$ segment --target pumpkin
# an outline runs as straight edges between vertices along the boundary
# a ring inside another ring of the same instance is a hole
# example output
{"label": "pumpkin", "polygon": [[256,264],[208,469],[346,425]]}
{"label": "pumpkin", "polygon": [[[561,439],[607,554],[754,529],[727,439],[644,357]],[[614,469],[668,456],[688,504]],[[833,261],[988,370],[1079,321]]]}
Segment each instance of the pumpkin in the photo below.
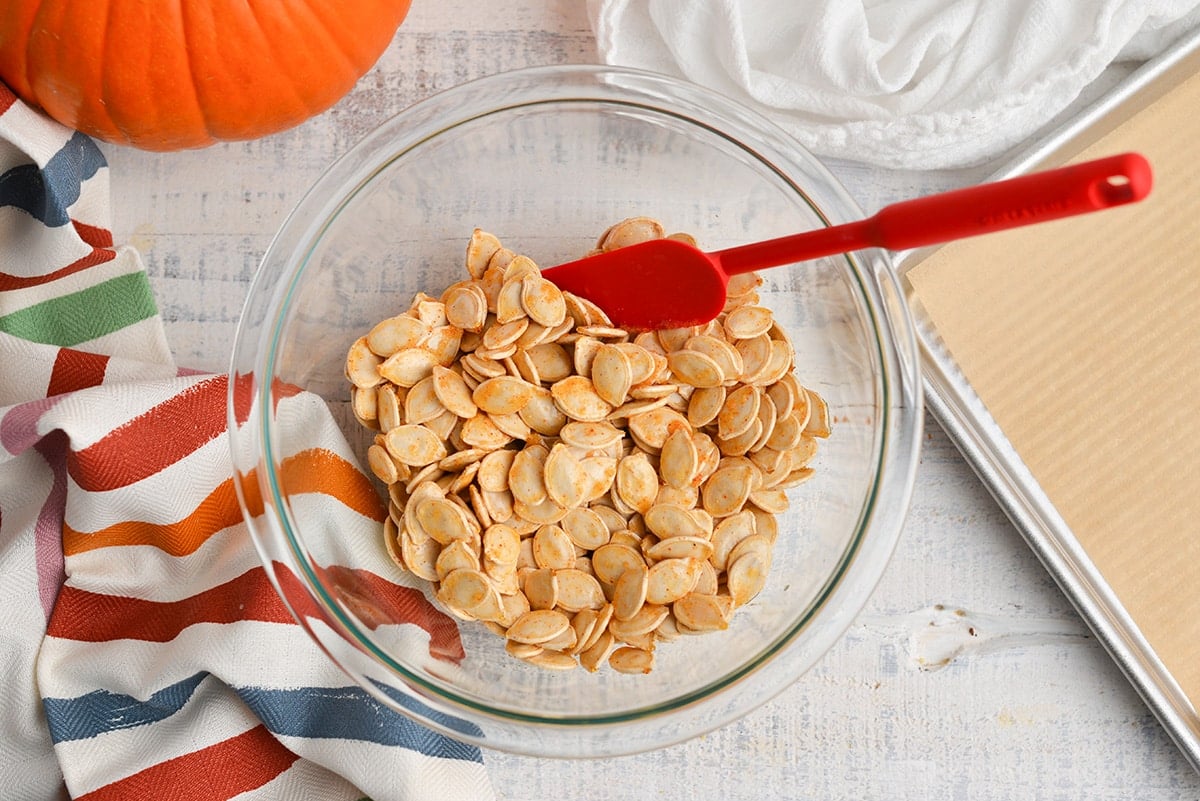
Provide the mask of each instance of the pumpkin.
{"label": "pumpkin", "polygon": [[287,129],[331,107],[381,56],[408,11],[410,0],[39,0],[0,0],[0,78],[20,97],[63,124],[103,140],[150,150],[172,150],[206,146],[221,140],[252,139]]}

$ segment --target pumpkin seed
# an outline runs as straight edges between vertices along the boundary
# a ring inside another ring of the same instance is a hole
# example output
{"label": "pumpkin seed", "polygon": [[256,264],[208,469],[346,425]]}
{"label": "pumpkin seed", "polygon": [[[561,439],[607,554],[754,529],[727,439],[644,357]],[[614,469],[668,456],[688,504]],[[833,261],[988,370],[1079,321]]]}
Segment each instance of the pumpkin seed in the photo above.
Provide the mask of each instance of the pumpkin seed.
{"label": "pumpkin seed", "polygon": [[724,330],[730,339],[739,340],[750,339],[767,333],[775,322],[771,310],[757,306],[742,306],[730,312],[726,317],[724,323]]}
{"label": "pumpkin seed", "polygon": [[582,460],[581,464],[586,477],[584,501],[589,503],[598,500],[608,492],[613,484],[617,473],[617,459],[607,457],[590,457]]}
{"label": "pumpkin seed", "polygon": [[704,509],[717,518],[726,517],[739,511],[745,503],[752,489],[752,471],[743,465],[718,468],[702,487],[702,504]]}
{"label": "pumpkin seed", "polygon": [[727,585],[734,605],[739,606],[746,604],[761,592],[765,584],[769,567],[769,562],[763,560],[757,552],[751,552],[743,555],[735,561],[731,563],[727,571]]}
{"label": "pumpkin seed", "polygon": [[713,566],[718,570],[724,571],[727,567],[729,554],[743,540],[755,534],[757,529],[756,517],[749,509],[729,516],[721,520],[715,527],[711,541],[714,549],[710,559]]}
{"label": "pumpkin seed", "polygon": [[431,375],[433,367],[438,364],[438,359],[434,354],[423,348],[417,347],[400,350],[379,364],[378,371],[383,378],[401,387],[410,388],[423,379]]}
{"label": "pumpkin seed", "polygon": [[518,500],[514,500],[513,507],[514,515],[518,516],[530,523],[541,525],[556,524],[564,518],[568,510],[557,505],[553,500],[547,498],[538,504],[530,505]]}
{"label": "pumpkin seed", "polygon": [[598,610],[606,603],[602,588],[595,577],[579,569],[570,568],[556,571],[558,590],[557,604],[559,608],[571,612],[578,612],[582,610]]}
{"label": "pumpkin seed", "polygon": [[501,244],[498,238],[491,234],[476,228],[473,232],[466,251],[466,267],[472,278],[478,279],[482,277],[494,255],[501,250]]}
{"label": "pumpkin seed", "polygon": [[780,451],[790,451],[799,444],[803,430],[795,411],[790,415],[776,421],[775,428],[765,445]]}
{"label": "pumpkin seed", "polygon": [[639,552],[627,545],[610,543],[595,550],[592,555],[592,566],[598,580],[606,584],[615,585],[625,571],[640,566],[644,566],[644,562]]}
{"label": "pumpkin seed", "polygon": [[560,570],[574,567],[575,557],[574,545],[562,528],[556,525],[543,525],[537,531],[533,539],[533,553],[535,561],[539,567]]}
{"label": "pumpkin seed", "polygon": [[402,425],[391,429],[385,436],[386,449],[395,459],[404,464],[416,467],[424,466],[444,458],[447,454],[444,444],[432,431],[422,425]]}
{"label": "pumpkin seed", "polygon": [[368,448],[367,457],[368,465],[374,475],[387,484],[391,484],[399,479],[399,473],[396,463],[385,447],[378,445],[373,445]]}
{"label": "pumpkin seed", "polygon": [[609,422],[572,422],[567,424],[560,430],[559,435],[563,442],[581,449],[589,450],[597,450],[606,449],[621,441],[624,433]]}
{"label": "pumpkin seed", "polygon": [[647,604],[670,604],[691,592],[699,577],[699,562],[688,559],[668,558],[654,564],[648,571],[646,598]]}
{"label": "pumpkin seed", "polygon": [[681,536],[674,536],[650,545],[645,554],[655,560],[686,559],[706,563],[715,550],[711,542],[701,537]]}
{"label": "pumpkin seed", "polygon": [[351,405],[353,414],[360,424],[369,429],[383,428],[378,419],[379,415],[378,408],[378,391],[384,387],[391,387],[385,383],[376,388],[360,388],[356,386],[351,386]]}
{"label": "pumpkin seed", "polygon": [[442,601],[448,605],[471,614],[482,608],[489,612],[499,610],[499,602],[498,593],[484,574],[476,570],[466,569],[459,569],[451,572],[442,580],[439,595]]}
{"label": "pumpkin seed", "polygon": [[500,449],[512,441],[513,437],[498,428],[489,415],[477,415],[462,422],[461,435],[463,442],[473,447],[488,451]]}
{"label": "pumpkin seed", "polygon": [[523,278],[520,298],[522,306],[531,319],[540,324],[552,328],[561,324],[566,318],[566,304],[562,292],[551,281],[531,272]]}
{"label": "pumpkin seed", "polygon": [[687,419],[691,426],[698,429],[707,425],[716,419],[725,402],[727,389],[723,386],[696,389],[689,400],[687,412]]}
{"label": "pumpkin seed", "polygon": [[615,479],[617,491],[624,502],[633,509],[644,514],[650,509],[657,497],[659,486],[658,473],[650,463],[646,454],[640,451],[636,451],[618,462]]}
{"label": "pumpkin seed", "polygon": [[660,450],[668,435],[675,426],[688,426],[686,418],[678,412],[667,408],[660,408],[631,416],[628,423],[629,431],[649,446],[655,450]]}
{"label": "pumpkin seed", "polygon": [[602,518],[595,510],[587,508],[576,508],[568,511],[561,524],[563,529],[574,544],[578,547],[590,552],[594,551],[609,542],[611,535]]}
{"label": "pumpkin seed", "polygon": [[658,340],[665,355],[669,356],[673,352],[682,349],[687,340],[699,333],[695,327],[680,327],[682,328],[662,329],[656,332]]}
{"label": "pumpkin seed", "polygon": [[609,657],[616,646],[616,641],[611,633],[605,630],[599,636],[593,644],[579,654],[579,664],[590,672],[597,672],[599,668]]}
{"label": "pumpkin seed", "polygon": [[438,581],[439,577],[436,568],[436,561],[442,547],[435,541],[427,538],[420,542],[416,542],[402,534],[399,539],[401,553],[405,564],[413,574],[427,581]]}
{"label": "pumpkin seed", "polygon": [[508,628],[506,635],[508,639],[523,643],[540,645],[563,633],[570,625],[570,620],[562,613],[555,610],[531,610],[520,617]]}
{"label": "pumpkin seed", "polygon": [[756,337],[737,341],[734,345],[743,359],[743,373],[738,377],[741,382],[748,384],[754,384],[759,383],[761,377],[769,367],[772,354],[772,347],[770,338],[765,333]]}
{"label": "pumpkin seed", "polygon": [[672,352],[667,357],[668,364],[673,374],[684,383],[700,388],[715,387],[720,385],[727,378],[719,363],[704,353],[697,351],[680,349]]}
{"label": "pumpkin seed", "polygon": [[813,391],[805,389],[805,393],[810,409],[810,415],[803,429],[804,434],[811,437],[828,438],[831,433],[828,405],[822,397]]}
{"label": "pumpkin seed", "polygon": [[773,488],[775,489],[761,489],[750,493],[749,501],[761,509],[776,514],[781,514],[789,508],[789,501],[783,489]]}
{"label": "pumpkin seed", "polygon": [[542,381],[554,383],[572,375],[573,363],[565,348],[556,342],[551,341],[542,343],[530,348],[526,352],[528,358],[532,363]]}
{"label": "pumpkin seed", "polygon": [[599,346],[592,361],[590,377],[596,392],[604,401],[614,407],[620,406],[625,401],[632,384],[633,373],[631,363],[627,354],[614,345],[605,344]]}
{"label": "pumpkin seed", "polygon": [[384,359],[403,349],[416,347],[429,332],[429,328],[418,319],[407,315],[400,315],[382,321],[375,325],[366,336],[366,344],[373,353]]}
{"label": "pumpkin seed", "polygon": [[728,628],[728,616],[717,596],[690,593],[672,604],[672,611],[678,623],[694,631],[706,631],[723,630]]}
{"label": "pumpkin seed", "polygon": [[489,414],[488,416],[493,425],[511,439],[526,441],[530,438],[532,430],[518,414]]}
{"label": "pumpkin seed", "polygon": [[535,505],[547,498],[545,479],[545,465],[549,452],[543,445],[530,445],[514,455],[508,478],[508,484],[514,498],[526,504]]}
{"label": "pumpkin seed", "polygon": [[442,414],[446,409],[436,395],[432,374],[411,387],[406,394],[404,404],[404,420],[410,424],[421,424],[426,423]]}
{"label": "pumpkin seed", "polygon": [[567,416],[561,411],[555,402],[550,391],[539,387],[534,389],[533,393],[529,401],[519,412],[521,419],[535,431],[544,436],[557,436],[568,420]]}
{"label": "pumpkin seed", "polygon": [[517,413],[527,405],[534,395],[534,387],[523,379],[505,375],[484,380],[472,394],[472,400],[477,407],[490,414],[510,414]]}
{"label": "pumpkin seed", "polygon": [[399,388],[385,382],[377,387],[374,392],[367,390],[360,390],[359,394],[374,397],[376,414],[379,429],[385,433],[395,427],[404,423],[403,403],[406,398],[406,393],[402,399]]}
{"label": "pumpkin seed", "polygon": [[645,602],[647,597],[649,571],[644,563],[639,557],[637,564],[625,570],[616,581],[612,598],[614,620],[629,620],[639,611]]}
{"label": "pumpkin seed", "polygon": [[759,432],[755,441],[750,447],[751,454],[765,447],[767,441],[773,432],[777,421],[776,406],[763,394],[760,399],[757,417],[758,424],[756,428]]}
{"label": "pumpkin seed", "polygon": [[385,377],[380,371],[384,360],[370,349],[365,336],[355,341],[349,350],[345,367],[345,374],[348,380],[356,387],[365,389],[373,388],[382,382]]}
{"label": "pumpkin seed", "polygon": [[496,492],[502,492],[509,489],[509,473],[518,452],[512,450],[502,449],[490,452],[483,456],[477,479],[480,489]]}
{"label": "pumpkin seed", "polygon": [[463,540],[472,536],[473,532],[466,513],[455,503],[446,499],[432,498],[425,501],[418,506],[416,514],[422,528],[430,537],[442,545],[446,545],[455,540]]}
{"label": "pumpkin seed", "polygon": [[514,517],[514,499],[510,491],[494,492],[484,491],[480,493],[482,504],[491,521],[495,523],[508,523]]}
{"label": "pumpkin seed", "polygon": [[465,372],[469,372],[479,378],[480,381],[504,375],[506,371],[502,364],[494,360],[473,353],[464,356],[461,362]]}
{"label": "pumpkin seed", "polygon": [[488,328],[483,334],[481,343],[483,348],[492,351],[502,351],[510,346],[514,345],[527,328],[529,324],[528,319],[523,317],[506,323],[498,323]]}
{"label": "pumpkin seed", "polygon": [[699,457],[689,428],[679,427],[670,434],[664,442],[660,456],[660,473],[665,482],[674,488],[682,488],[690,485],[699,465]]}
{"label": "pumpkin seed", "polygon": [[520,659],[527,660],[531,657],[541,654],[543,650],[541,646],[522,643],[517,642],[513,640],[506,640],[505,648],[506,652],[515,657]]}
{"label": "pumpkin seed", "polygon": [[568,446],[558,442],[552,449],[546,460],[544,471],[544,478],[547,494],[559,506],[570,509],[583,502],[587,488],[587,476],[582,465],[572,454]]}
{"label": "pumpkin seed", "polygon": [[627,620],[613,619],[608,627],[617,638],[627,640],[651,633],[657,629],[671,612],[668,607],[646,602],[635,615]]}
{"label": "pumpkin seed", "polygon": [[482,546],[484,556],[498,563],[515,565],[519,557],[520,551],[520,537],[512,527],[502,524],[493,524],[483,531]]}
{"label": "pumpkin seed", "polygon": [[567,652],[573,655],[577,655],[592,645],[597,637],[596,627],[600,614],[597,609],[583,608],[572,617],[571,623],[576,635],[576,644]]}
{"label": "pumpkin seed", "polygon": [[526,275],[540,275],[540,270],[535,262],[526,255],[516,254],[508,263],[504,268],[504,278],[505,282],[524,279]]}
{"label": "pumpkin seed", "polygon": [[446,311],[446,320],[449,324],[465,331],[481,332],[487,322],[487,297],[477,284],[469,284],[464,287],[452,287],[446,291],[444,296]]}
{"label": "pumpkin seed", "polygon": [[745,433],[755,422],[761,401],[761,394],[755,386],[743,385],[730,393],[717,416],[718,430],[718,438],[727,440]]}
{"label": "pumpkin seed", "polygon": [[603,421],[612,410],[612,406],[599,395],[591,380],[580,375],[575,375],[554,383],[551,387],[550,391],[556,405],[566,416],[577,421],[594,422]]}
{"label": "pumpkin seed", "polygon": [[554,609],[558,602],[558,582],[555,571],[549,568],[539,568],[532,571],[526,576],[523,586],[523,591],[529,602],[530,608],[536,610]]}
{"label": "pumpkin seed", "polygon": [[[560,657],[567,656],[561,652],[573,648],[577,643],[577,636],[572,626],[568,628],[551,640],[541,644],[545,655],[550,655],[552,653]],[[574,659],[570,659],[570,667],[575,667],[577,663]]]}
{"label": "pumpkin seed", "polygon": [[639,216],[625,219],[609,228],[607,232],[603,235],[599,244],[600,248],[607,251],[612,250],[646,241],[663,238],[665,233],[662,224],[650,217]]}
{"label": "pumpkin seed", "polygon": [[521,278],[510,279],[505,278],[496,300],[496,321],[501,324],[509,323],[527,316],[521,300],[523,285]]}

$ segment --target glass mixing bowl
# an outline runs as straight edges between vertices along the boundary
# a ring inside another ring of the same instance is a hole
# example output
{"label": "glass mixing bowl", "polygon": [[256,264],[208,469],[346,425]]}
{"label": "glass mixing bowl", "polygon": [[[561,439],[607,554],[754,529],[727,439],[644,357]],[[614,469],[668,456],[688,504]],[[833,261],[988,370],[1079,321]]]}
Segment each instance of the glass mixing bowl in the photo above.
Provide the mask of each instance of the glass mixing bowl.
{"label": "glass mixing bowl", "polygon": [[[381,538],[385,488],[361,474],[372,435],[353,419],[343,370],[348,346],[378,321],[403,311],[418,291],[435,295],[466,276],[462,254],[474,226],[496,234],[510,248],[548,266],[583,255],[610,224],[637,214],[661,219],[669,231],[691,232],[705,249],[716,249],[862,218],[862,212],[822,165],[773,124],[718,94],[667,77],[608,67],[570,66],[522,70],[466,83],[411,107],[378,128],[328,169],[289,216],[264,257],[245,306],[231,365],[231,443],[249,529],[278,591],[312,637],[345,672],[380,701],[445,734],[486,747],[536,755],[575,757],[630,753],[674,743],[727,723],[764,702],[801,676],[847,629],[885,569],[906,512],[918,455],[921,407],[917,352],[910,318],[886,253],[871,250],[767,271],[761,295],[795,343],[798,378],[829,401],[834,429],[815,460],[816,478],[790,491],[791,509],[781,516],[770,577],[762,593],[736,612],[728,630],[660,644],[651,674],[541,670],[506,655],[503,640],[477,624],[443,618],[390,561]],[[670,303],[670,287],[646,286],[657,293]]]}

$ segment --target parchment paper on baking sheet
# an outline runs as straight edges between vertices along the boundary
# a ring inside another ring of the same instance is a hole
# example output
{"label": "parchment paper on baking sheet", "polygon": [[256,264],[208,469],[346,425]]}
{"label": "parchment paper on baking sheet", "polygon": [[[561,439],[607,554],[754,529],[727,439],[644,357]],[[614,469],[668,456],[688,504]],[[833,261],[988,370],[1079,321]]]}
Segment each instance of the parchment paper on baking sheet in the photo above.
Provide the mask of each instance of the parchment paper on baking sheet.
{"label": "parchment paper on baking sheet", "polygon": [[1150,198],[1139,204],[1096,214],[945,245],[906,273],[916,299],[968,381],[1192,705],[1200,709],[1200,167],[1200,77],[1189,78],[1076,155],[1078,161],[1130,150],[1142,151],[1155,169],[1155,186]]}

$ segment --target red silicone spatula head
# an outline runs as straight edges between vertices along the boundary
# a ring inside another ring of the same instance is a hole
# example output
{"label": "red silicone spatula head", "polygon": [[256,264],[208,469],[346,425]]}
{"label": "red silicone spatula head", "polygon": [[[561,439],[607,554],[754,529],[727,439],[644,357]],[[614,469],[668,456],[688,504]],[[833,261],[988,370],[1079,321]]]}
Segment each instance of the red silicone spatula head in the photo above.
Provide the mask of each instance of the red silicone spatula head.
{"label": "red silicone spatula head", "polygon": [[658,329],[702,324],[715,318],[724,307],[729,276],[870,247],[904,250],[1137,202],[1149,193],[1153,179],[1149,163],[1139,154],[1129,153],[889,205],[869,219],[710,253],[673,239],[652,240],[544,270],[543,275],[561,288],[594,302],[618,325],[631,329]]}

